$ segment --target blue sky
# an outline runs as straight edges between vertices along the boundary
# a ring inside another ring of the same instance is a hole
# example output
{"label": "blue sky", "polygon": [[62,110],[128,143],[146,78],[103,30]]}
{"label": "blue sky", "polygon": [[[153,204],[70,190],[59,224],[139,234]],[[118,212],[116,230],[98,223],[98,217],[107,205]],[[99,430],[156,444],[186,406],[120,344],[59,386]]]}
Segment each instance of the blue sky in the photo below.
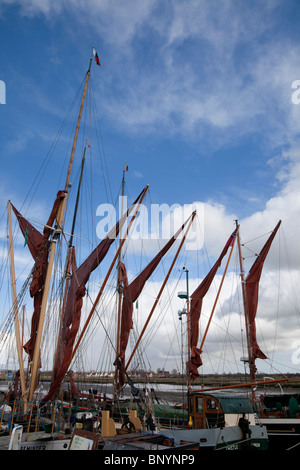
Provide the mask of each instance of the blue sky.
{"label": "blue sky", "polygon": [[[197,202],[204,203],[205,230],[204,235],[210,253],[216,256],[234,225],[234,219],[238,218],[251,236],[270,231],[282,218],[292,268],[298,280],[300,263],[299,220],[300,197],[299,193],[300,173],[299,141],[300,105],[292,102],[293,82],[300,79],[299,30],[300,6],[298,1],[240,1],[176,0],[165,2],[161,0],[64,1],[36,0],[2,0],[0,6],[0,79],[6,84],[6,104],[0,106],[1,178],[0,198],[2,213],[8,199],[22,204],[39,167],[52,143],[85,74],[94,44],[100,58],[101,67],[92,64],[92,83],[100,119],[107,168],[113,195],[119,188],[124,162],[128,164],[127,182],[132,198],[146,184],[150,185],[152,203],[190,205]],[[46,182],[54,186],[67,143],[60,147],[45,176]],[[40,183],[39,202],[42,206],[47,197],[46,184]],[[101,204],[106,197],[103,184],[99,189],[97,204]],[[287,334],[286,344],[294,339]],[[299,326],[298,316],[293,324]],[[100,166],[97,170],[102,178]]]}
{"label": "blue sky", "polygon": [[[263,209],[267,200],[279,190],[278,169],[267,163],[290,145],[295,136],[289,126],[294,110],[291,103],[291,82],[297,78],[298,2],[262,2],[254,2],[250,8],[243,2],[224,3],[216,2],[117,2],[110,6],[104,2],[66,2],[64,8],[61,2],[1,2],[1,79],[6,82],[7,104],[2,109],[1,141],[12,151],[10,161],[29,161],[23,156],[43,152],[65,113],[87,67],[92,45],[96,46],[102,62],[101,70],[92,70],[101,116],[109,169],[122,168],[123,160],[157,191],[157,200],[169,203],[212,199],[222,203],[242,217],[253,211]],[[168,177],[170,184],[159,185],[160,176]],[[13,153],[12,144],[23,153]]]}

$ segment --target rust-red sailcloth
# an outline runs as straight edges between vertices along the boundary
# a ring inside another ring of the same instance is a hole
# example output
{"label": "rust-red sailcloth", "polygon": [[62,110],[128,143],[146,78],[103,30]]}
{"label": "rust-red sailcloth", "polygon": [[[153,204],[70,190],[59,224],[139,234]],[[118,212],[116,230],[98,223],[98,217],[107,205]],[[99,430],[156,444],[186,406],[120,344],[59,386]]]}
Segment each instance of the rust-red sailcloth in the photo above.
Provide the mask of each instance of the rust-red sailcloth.
{"label": "rust-red sailcloth", "polygon": [[248,320],[250,335],[252,354],[254,360],[257,358],[266,359],[267,357],[261,350],[257,342],[256,335],[256,327],[255,322],[257,310],[259,289],[259,283],[264,263],[274,238],[279,228],[281,221],[279,221],[277,225],[265,244],[260,253],[253,264],[245,280],[246,300],[246,313]]}
{"label": "rust-red sailcloth", "polygon": [[[106,255],[111,245],[116,240],[108,235],[105,239],[104,238],[87,259],[83,262],[79,268],[76,267],[75,251],[74,247],[71,248],[72,264],[72,277],[68,293],[61,334],[61,338],[54,370],[53,380],[48,393],[42,400],[44,402],[48,401],[58,390],[61,383],[67,371],[71,361],[75,339],[79,328],[81,316],[81,311],[86,290],[85,286],[90,277],[91,273],[97,268]],[[119,221],[115,227],[115,237],[119,232]]]}
{"label": "rust-red sailcloth", "polygon": [[127,281],[127,277],[124,264],[122,267],[122,275],[125,282],[124,286],[121,323],[120,340],[120,347],[119,356],[115,362],[119,369],[119,387],[123,386],[125,382],[125,353],[128,342],[130,331],[133,326],[132,316],[133,310],[133,305],[140,295],[145,284],[158,265],[161,260],[175,242],[185,225],[184,223],[181,227],[146,267],[129,285],[125,285]]}
{"label": "rust-red sailcloth", "polygon": [[12,207],[19,223],[22,232],[27,241],[28,246],[32,256],[35,261],[32,280],[30,286],[30,294],[34,301],[34,310],[31,325],[31,335],[29,340],[24,346],[25,351],[27,352],[32,361],[36,339],[36,334],[38,327],[43,294],[48,262],[49,246],[50,246],[49,239],[51,228],[54,222],[61,201],[65,196],[65,191],[58,191],[50,216],[45,226],[42,234],[19,213],[16,208],[12,205]]}
{"label": "rust-red sailcloth", "polygon": [[190,311],[191,325],[191,334],[190,341],[191,355],[189,367],[189,372],[192,380],[195,380],[199,376],[198,369],[202,364],[201,356],[200,355],[202,352],[197,346],[199,334],[199,320],[201,312],[203,299],[209,289],[218,269],[221,265],[222,260],[225,256],[229,247],[233,245],[237,232],[237,228],[229,238],[218,259],[210,271],[198,287],[191,296],[191,307]]}
{"label": "rust-red sailcloth", "polygon": [[69,371],[69,379],[71,391],[73,395],[79,398],[85,396],[85,394],[82,394],[78,389],[75,384],[74,377],[74,375],[73,371]]}

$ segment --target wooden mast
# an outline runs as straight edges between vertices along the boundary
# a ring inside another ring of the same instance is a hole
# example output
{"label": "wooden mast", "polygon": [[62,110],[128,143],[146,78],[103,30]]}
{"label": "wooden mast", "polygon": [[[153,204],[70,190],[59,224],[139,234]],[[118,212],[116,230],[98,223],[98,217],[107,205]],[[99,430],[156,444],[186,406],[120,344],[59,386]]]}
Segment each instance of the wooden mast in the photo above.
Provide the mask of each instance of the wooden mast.
{"label": "wooden mast", "polygon": [[162,294],[166,284],[168,280],[172,270],[180,252],[189,230],[196,215],[196,211],[194,211],[190,217],[191,219],[187,228],[184,234],[178,249],[171,265],[163,283],[156,299],[149,314],[144,326],[142,330],[134,348],[128,361],[126,365],[125,370],[127,370],[141,340],[147,327],[156,307]]}
{"label": "wooden mast", "polygon": [[[120,267],[121,261],[121,251],[122,245],[121,247],[122,235],[122,227],[120,227],[119,235],[120,249],[118,257],[118,283],[117,287],[118,291],[118,305],[117,320],[116,343],[116,357],[119,357],[120,349],[120,338],[121,316],[121,310],[123,294],[122,289],[122,284],[121,265]],[[123,216],[124,191],[125,185],[125,170],[123,170],[122,185],[121,213],[119,219]],[[116,396],[117,385],[117,381],[118,369],[117,364],[115,368],[114,383],[114,392]]]}
{"label": "wooden mast", "polygon": [[11,204],[8,200],[8,210],[9,232],[10,256],[11,279],[12,287],[13,306],[14,314],[15,328],[17,348],[18,359],[20,372],[20,382],[21,386],[22,398],[25,403],[26,408],[26,401],[27,395],[25,383],[25,378],[23,360],[22,348],[20,332],[19,321],[17,300],[16,287],[15,271],[14,258],[14,254],[12,238],[12,233],[11,210]]}
{"label": "wooden mast", "polygon": [[[54,232],[51,241],[49,258],[45,283],[44,288],[39,322],[32,364],[32,368],[31,381],[29,393],[29,401],[31,401],[34,393],[37,376],[37,372],[40,360],[40,346],[43,328],[46,309],[54,259],[56,248],[56,244],[61,233],[66,203],[66,197],[64,197],[61,202],[58,210]],[[70,180],[77,140],[81,119],[85,97],[90,76],[90,72],[92,61],[90,58],[89,68],[86,74],[85,83],[78,116],[70,159],[67,174],[64,191],[67,195],[68,192]]]}

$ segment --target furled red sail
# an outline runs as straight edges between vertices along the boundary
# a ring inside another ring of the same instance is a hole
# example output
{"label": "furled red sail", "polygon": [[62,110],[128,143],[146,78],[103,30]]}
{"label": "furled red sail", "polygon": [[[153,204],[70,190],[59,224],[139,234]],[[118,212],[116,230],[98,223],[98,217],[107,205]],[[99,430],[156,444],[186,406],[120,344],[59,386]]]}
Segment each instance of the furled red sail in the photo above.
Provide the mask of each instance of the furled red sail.
{"label": "furled red sail", "polygon": [[123,291],[123,298],[121,319],[120,336],[120,354],[116,359],[114,363],[118,368],[119,373],[118,378],[118,382],[119,388],[123,386],[125,382],[125,352],[129,337],[130,331],[133,327],[132,315],[133,309],[133,302],[128,299],[126,301],[124,296],[126,291],[126,300],[128,296],[128,280],[126,268],[123,262],[121,262],[119,267],[121,275],[121,279]]}
{"label": "furled red sail", "polygon": [[246,314],[248,318],[249,327],[250,333],[251,347],[254,361],[257,358],[264,359],[268,358],[261,350],[258,345],[256,337],[256,328],[255,321],[258,303],[259,283],[265,259],[268,253],[274,238],[279,228],[281,221],[279,221],[277,225],[265,244],[260,253],[253,264],[245,280],[246,300]]}
{"label": "furled red sail", "polygon": [[197,346],[199,334],[199,320],[201,312],[203,299],[209,289],[218,269],[221,265],[222,260],[225,256],[230,246],[233,246],[237,232],[237,228],[229,238],[218,259],[210,271],[198,287],[191,296],[191,306],[190,310],[191,326],[191,335],[190,339],[191,357],[189,367],[189,372],[193,381],[199,376],[198,369],[202,364],[202,361],[200,355],[202,352]]}
{"label": "furled red sail", "polygon": [[81,311],[86,290],[85,286],[90,277],[91,273],[97,268],[106,255],[111,245],[115,240],[119,233],[120,228],[124,225],[126,219],[142,195],[143,191],[142,192],[106,237],[99,244],[78,269],[76,263],[74,246],[71,251],[72,259],[72,277],[67,298],[66,307],[63,316],[62,329],[60,337],[60,342],[58,348],[52,381],[48,393],[42,400],[44,402],[48,401],[57,391],[66,374],[72,359],[74,342],[80,325]]}
{"label": "furled red sail", "polygon": [[52,226],[56,217],[61,200],[65,197],[65,191],[59,191],[58,193],[48,220],[45,226],[42,234],[25,219],[12,204],[12,207],[17,218],[24,237],[26,236],[28,246],[35,263],[32,280],[30,286],[30,294],[34,299],[34,310],[31,325],[31,335],[29,341],[24,346],[25,351],[27,352],[32,361],[36,339],[36,334],[38,327],[43,294],[48,262],[49,245],[49,238]]}
{"label": "furled red sail", "polygon": [[73,371],[69,371],[69,380],[72,394],[78,398],[86,396],[84,395],[86,394],[82,394],[78,389],[75,384],[74,379],[74,375]]}
{"label": "furled red sail", "polygon": [[158,265],[161,260],[175,242],[185,225],[184,223],[181,227],[139,275],[128,285],[125,265],[121,266],[122,270],[124,292],[123,293],[122,314],[121,321],[120,344],[120,349],[119,356],[115,362],[119,369],[119,388],[125,383],[125,353],[128,342],[130,331],[133,327],[132,317],[133,309],[133,304],[138,298],[145,284]]}

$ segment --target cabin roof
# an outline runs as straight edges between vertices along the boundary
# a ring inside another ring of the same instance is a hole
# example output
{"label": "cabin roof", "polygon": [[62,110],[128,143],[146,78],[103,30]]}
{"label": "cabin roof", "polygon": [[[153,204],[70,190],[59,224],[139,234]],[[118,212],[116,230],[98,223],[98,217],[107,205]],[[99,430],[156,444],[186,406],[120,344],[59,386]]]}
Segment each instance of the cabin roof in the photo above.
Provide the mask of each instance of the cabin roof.
{"label": "cabin roof", "polygon": [[252,405],[248,398],[241,395],[229,394],[218,393],[202,392],[191,392],[187,395],[192,396],[203,396],[210,397],[214,398],[219,401],[224,413],[230,414],[253,413],[255,412]]}

